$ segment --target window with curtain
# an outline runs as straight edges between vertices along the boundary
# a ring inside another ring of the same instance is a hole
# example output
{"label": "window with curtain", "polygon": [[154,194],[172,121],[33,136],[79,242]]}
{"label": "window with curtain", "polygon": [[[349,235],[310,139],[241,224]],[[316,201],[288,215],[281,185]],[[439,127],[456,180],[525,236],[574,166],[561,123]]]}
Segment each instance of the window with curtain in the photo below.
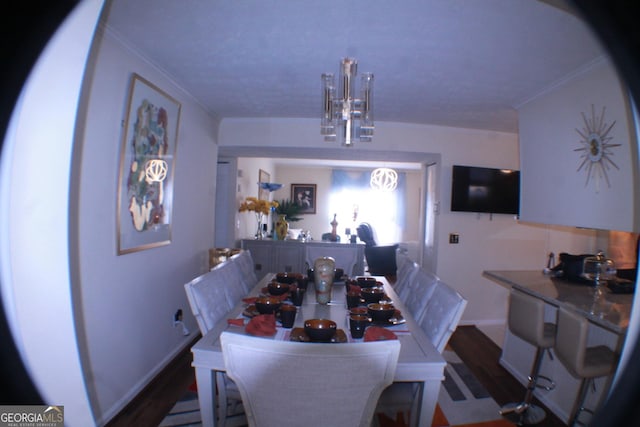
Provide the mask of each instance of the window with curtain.
{"label": "window with curtain", "polygon": [[358,171],[334,169],[332,173],[332,184],[329,199],[330,212],[336,214],[339,225],[337,230],[343,241],[346,237],[346,229],[349,228],[352,234],[356,234],[356,227],[363,222],[368,222],[373,228],[377,244],[390,244],[402,241],[405,217],[404,209],[405,203],[406,174],[398,172],[398,186],[394,191],[388,192],[371,189],[370,184],[371,171]]}

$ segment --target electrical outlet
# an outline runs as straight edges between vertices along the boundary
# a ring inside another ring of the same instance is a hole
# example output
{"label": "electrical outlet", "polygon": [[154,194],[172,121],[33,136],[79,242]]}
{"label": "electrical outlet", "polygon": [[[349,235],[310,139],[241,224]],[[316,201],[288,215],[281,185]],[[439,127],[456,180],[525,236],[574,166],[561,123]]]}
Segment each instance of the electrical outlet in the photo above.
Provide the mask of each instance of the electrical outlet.
{"label": "electrical outlet", "polygon": [[181,323],[183,314],[182,309],[178,309],[175,313],[173,318],[173,322],[174,326],[177,326],[180,321]]}
{"label": "electrical outlet", "polygon": [[452,244],[458,244],[459,242],[459,234],[455,233],[450,233],[449,236],[449,243]]}

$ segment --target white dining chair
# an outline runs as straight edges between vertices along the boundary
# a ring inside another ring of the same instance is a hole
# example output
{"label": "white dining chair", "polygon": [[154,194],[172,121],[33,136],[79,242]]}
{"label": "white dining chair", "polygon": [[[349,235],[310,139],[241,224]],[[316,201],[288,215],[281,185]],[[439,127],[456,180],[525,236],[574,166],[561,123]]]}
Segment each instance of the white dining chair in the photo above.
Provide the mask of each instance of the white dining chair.
{"label": "white dining chair", "polygon": [[240,391],[250,427],[327,427],[370,427],[377,401],[383,389],[393,381],[401,343],[397,340],[356,343],[330,344],[306,343],[283,341],[223,332],[220,339],[227,374],[236,382]]}
{"label": "white dining chair", "polygon": [[399,297],[416,321],[420,322],[426,306],[434,290],[439,279],[436,275],[420,267],[415,273],[413,278],[402,290]]}
{"label": "white dining chair", "polygon": [[449,285],[439,280],[436,284],[431,296],[428,301],[418,323],[428,337],[439,352],[443,352],[451,336],[457,327],[467,304],[467,300],[458,292]]}
{"label": "white dining chair", "polygon": [[400,295],[403,291],[414,279],[416,274],[419,269],[419,265],[415,262],[401,249],[396,249],[396,263],[397,267],[396,278],[393,288],[396,294]]}
{"label": "white dining chair", "polygon": [[238,263],[228,259],[226,262],[219,264],[212,269],[210,273],[215,273],[212,280],[225,290],[225,294],[229,307],[231,308],[235,307],[248,292],[245,284],[242,279],[242,272]]}
{"label": "white dining chair", "polygon": [[234,263],[238,266],[240,273],[240,278],[241,282],[244,286],[245,293],[247,293],[254,288],[258,281],[257,274],[256,276],[254,261],[252,256],[250,250],[243,250],[229,258],[230,262]]}
{"label": "white dining chair", "polygon": [[[196,319],[200,331],[203,336],[228,314],[232,307],[228,304],[227,289],[222,284],[219,272],[224,270],[214,269],[192,280],[184,285],[185,290],[192,313]],[[222,427],[230,425],[239,426],[246,424],[240,393],[233,381],[223,372],[216,372],[216,381],[219,386],[216,392],[219,417],[218,423]]]}
{"label": "white dining chair", "polygon": [[[451,336],[457,327],[467,304],[467,300],[453,288],[444,282],[437,280],[421,315],[418,323],[439,353],[443,352]],[[410,413],[417,410],[419,386],[414,383],[395,383],[384,390],[379,401],[376,412],[384,414],[393,418],[399,413],[404,413],[408,419]]]}
{"label": "white dining chair", "polygon": [[204,335],[221,319],[229,312],[232,307],[228,301],[225,288],[220,285],[220,281],[216,270],[213,270],[195,278],[184,285],[187,297],[192,313],[196,319],[200,332]]}

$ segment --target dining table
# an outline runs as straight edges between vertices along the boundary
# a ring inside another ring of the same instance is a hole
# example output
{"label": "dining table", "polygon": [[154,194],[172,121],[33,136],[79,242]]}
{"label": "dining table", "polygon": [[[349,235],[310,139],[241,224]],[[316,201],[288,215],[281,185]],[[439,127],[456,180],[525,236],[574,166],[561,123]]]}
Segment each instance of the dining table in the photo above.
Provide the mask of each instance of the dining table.
{"label": "dining table", "polygon": [[[400,313],[399,322],[390,322],[384,325],[385,329],[391,331],[402,344],[394,377],[394,382],[406,382],[415,383],[418,387],[417,400],[417,411],[411,411],[410,426],[427,426],[431,425],[444,373],[446,362],[411,315],[393,289],[392,285],[384,276],[373,276],[384,289],[386,296]],[[215,393],[217,373],[226,371],[219,336],[224,331],[242,334],[248,334],[244,328],[227,319],[246,319],[252,315],[246,312],[249,306],[243,299],[191,348],[198,391],[198,396],[203,426],[214,427],[217,421]],[[338,330],[342,330],[347,341],[351,343],[359,343],[365,340],[352,338],[349,331],[348,315],[349,311],[346,304],[345,280],[334,282],[330,303],[320,304],[316,302],[313,282],[309,281],[303,302],[298,311],[293,328],[282,328],[278,322],[275,335],[264,339],[288,340],[292,339],[292,331],[302,328],[305,320],[317,318],[329,319],[336,322]],[[275,273],[267,273],[256,285],[246,297],[254,297],[264,293],[268,283],[275,279]],[[343,345],[339,343],[319,343],[316,345]]]}

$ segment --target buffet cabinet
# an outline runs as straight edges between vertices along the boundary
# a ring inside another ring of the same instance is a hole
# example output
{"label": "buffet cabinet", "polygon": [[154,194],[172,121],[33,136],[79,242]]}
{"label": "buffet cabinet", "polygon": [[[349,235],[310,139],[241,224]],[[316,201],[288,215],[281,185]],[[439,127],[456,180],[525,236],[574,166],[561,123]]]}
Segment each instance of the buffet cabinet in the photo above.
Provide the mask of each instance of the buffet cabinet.
{"label": "buffet cabinet", "polygon": [[294,240],[242,239],[240,248],[250,251],[254,262],[254,268],[259,279],[269,272],[293,272],[306,273],[313,265],[314,260],[323,256],[329,256],[335,259],[337,268],[343,268],[345,273],[350,276],[364,275],[364,243],[347,243],[316,241],[305,242]]}

